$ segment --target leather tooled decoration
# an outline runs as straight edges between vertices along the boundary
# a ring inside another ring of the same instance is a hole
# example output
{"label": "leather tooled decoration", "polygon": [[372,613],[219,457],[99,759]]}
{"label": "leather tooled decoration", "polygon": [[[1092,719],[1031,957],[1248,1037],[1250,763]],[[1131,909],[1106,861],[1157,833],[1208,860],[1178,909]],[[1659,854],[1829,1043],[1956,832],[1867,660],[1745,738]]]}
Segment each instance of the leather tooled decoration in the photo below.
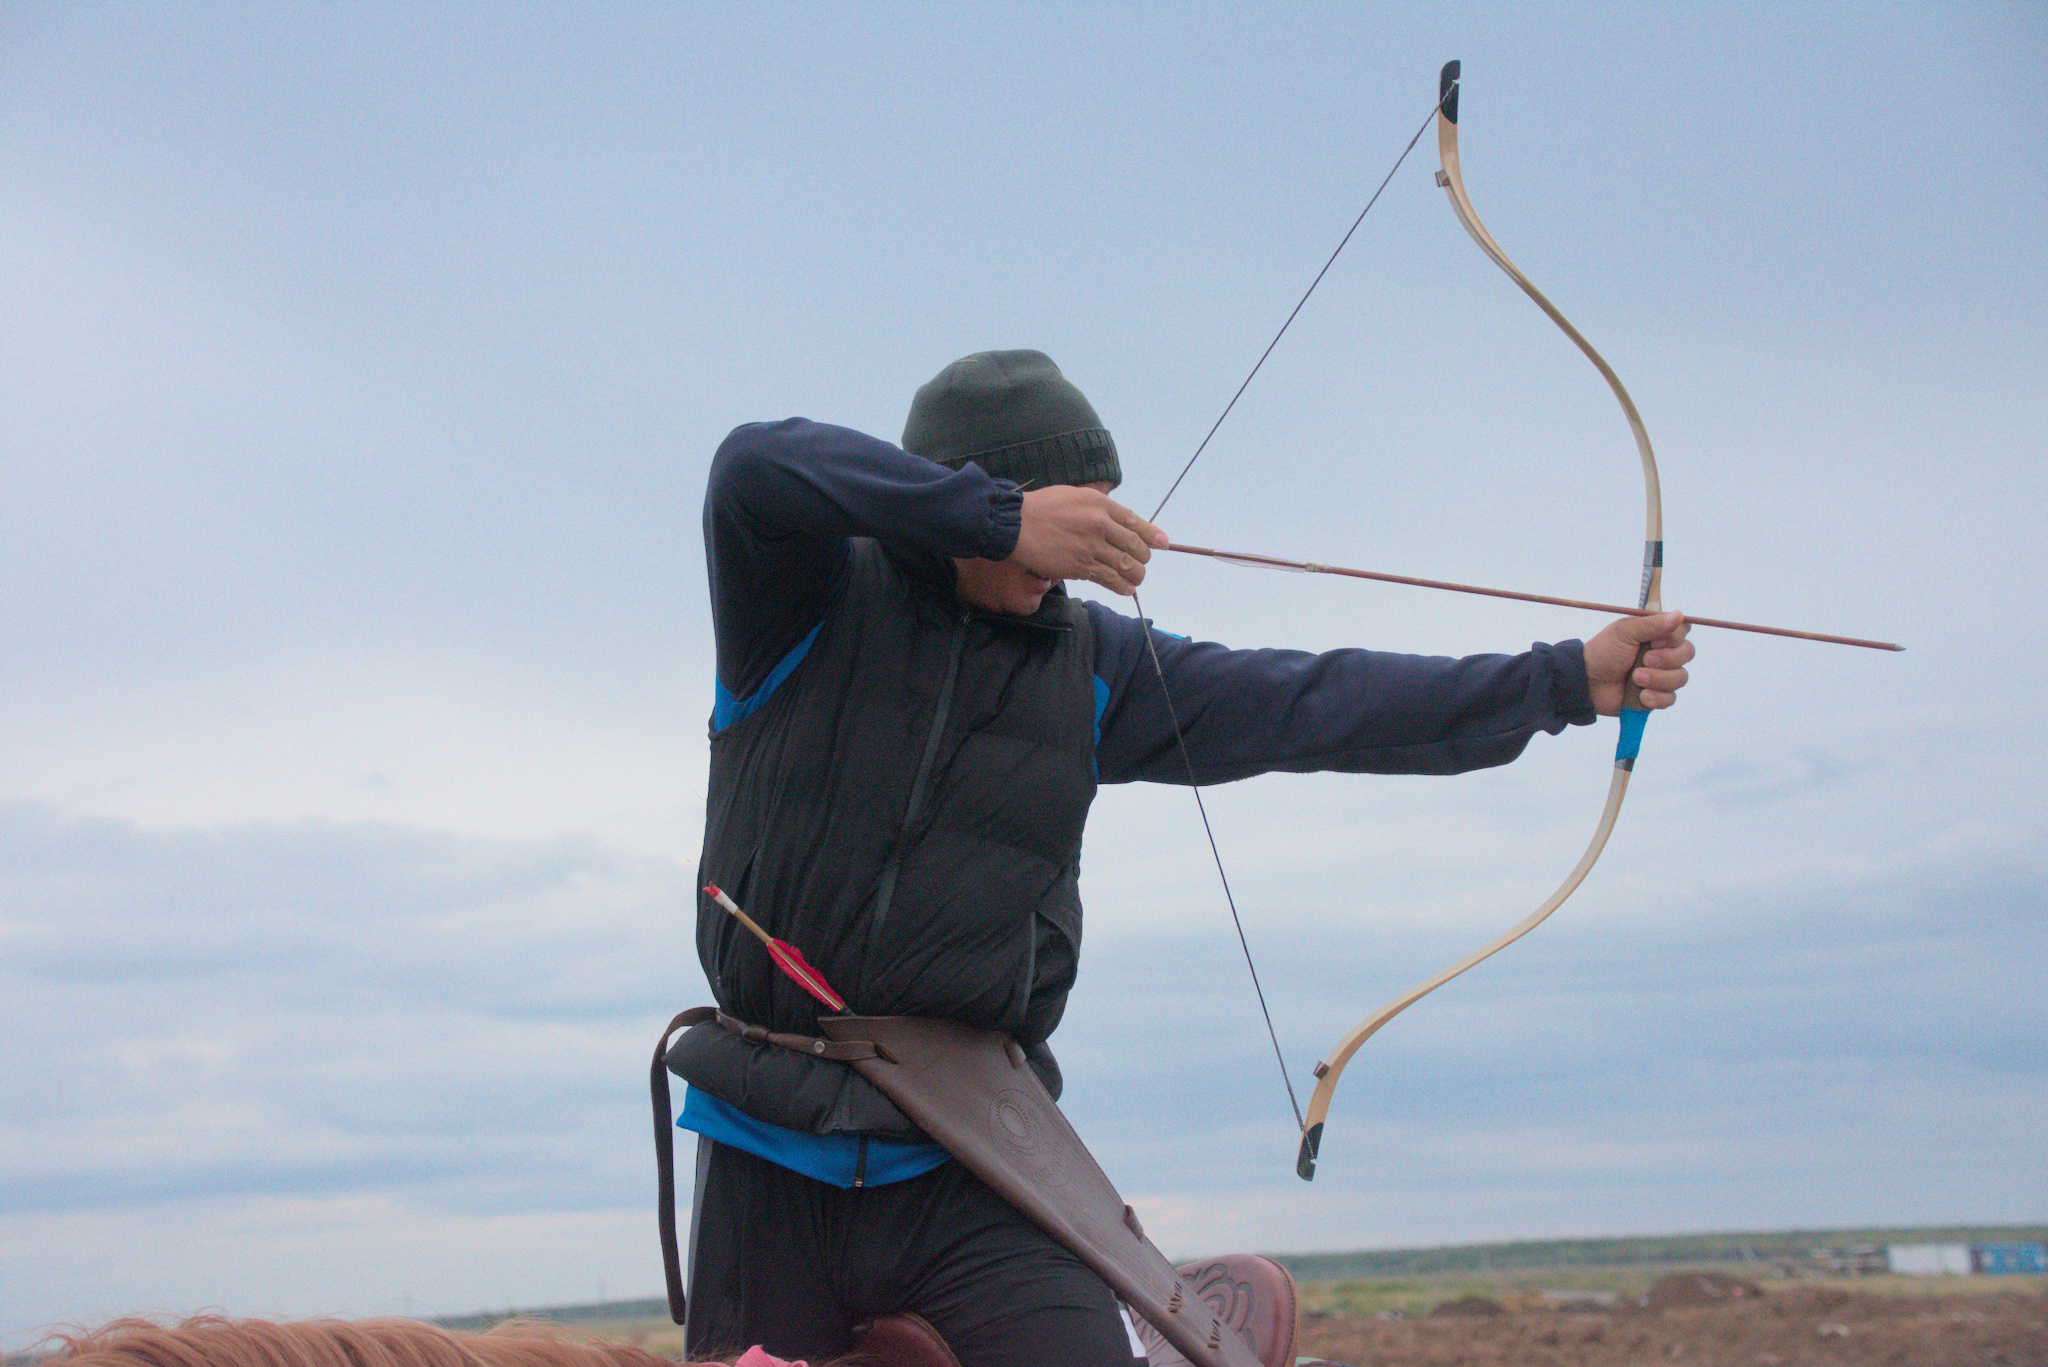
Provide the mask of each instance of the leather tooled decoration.
{"label": "leather tooled decoration", "polygon": [[[1299,1316],[1296,1289],[1290,1274],[1280,1264],[1262,1255],[1234,1254],[1180,1267],[1179,1276],[1221,1321],[1238,1332],[1249,1344],[1264,1367],[1294,1367]],[[1188,1361],[1148,1323],[1140,1320],[1135,1327],[1151,1367],[1182,1367]]]}

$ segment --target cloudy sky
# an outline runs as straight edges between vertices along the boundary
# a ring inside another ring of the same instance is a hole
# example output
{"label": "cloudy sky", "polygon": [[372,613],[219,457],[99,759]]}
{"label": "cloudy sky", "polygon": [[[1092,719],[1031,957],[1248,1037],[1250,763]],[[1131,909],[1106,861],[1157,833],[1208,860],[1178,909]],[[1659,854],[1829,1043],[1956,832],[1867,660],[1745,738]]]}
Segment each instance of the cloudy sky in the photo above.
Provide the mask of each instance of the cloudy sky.
{"label": "cloudy sky", "polygon": [[[1365,1048],[1340,1088],[1314,1185],[1293,1177],[1294,1125],[1186,792],[1106,791],[1088,845],[1089,946],[1061,1044],[1071,1114],[1168,1252],[1331,1249],[1580,1234],[2048,1219],[2044,759],[2038,716],[2047,355],[2048,19],[2036,2],[1451,5],[10,5],[0,10],[0,705],[0,1293],[0,1346],[55,1320],[219,1306],[241,1314],[443,1313],[658,1291],[644,1062],[667,1016],[708,997],[688,937],[712,672],[697,512],[708,454],[734,423],[798,413],[894,436],[914,386],[967,350],[1038,346],[1080,382],[1120,438],[1131,503],[1148,511],[1432,104],[1439,64],[1464,59],[1464,178],[1488,227],[1630,384],[1663,460],[1673,606],[1908,643],[1903,656],[1709,633],[1684,705],[1656,719],[1615,841],[1581,893],[1538,933],[1412,1010]],[[1614,602],[1637,580],[1641,480],[1620,412],[1592,369],[1464,236],[1434,184],[1426,136],[1160,521],[1182,540]],[[1297,1088],[1322,1050],[1373,1007],[1526,914],[1576,859],[1606,790],[1612,724],[1542,741],[1513,767],[1458,779],[1266,778],[1214,791],[1209,803]],[[1581,614],[1182,561],[1155,564],[1145,608],[1169,628],[1241,645],[1502,651],[1598,628]]]}

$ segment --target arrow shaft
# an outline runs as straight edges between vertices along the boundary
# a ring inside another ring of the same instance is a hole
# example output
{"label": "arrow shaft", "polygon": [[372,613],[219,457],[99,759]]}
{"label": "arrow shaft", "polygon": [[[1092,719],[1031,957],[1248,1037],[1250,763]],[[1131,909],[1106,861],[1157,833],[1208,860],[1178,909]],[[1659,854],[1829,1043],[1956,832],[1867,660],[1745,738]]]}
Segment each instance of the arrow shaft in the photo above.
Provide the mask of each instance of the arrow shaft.
{"label": "arrow shaft", "polygon": [[[1658,610],[1501,589],[1291,560],[1255,553],[1227,551],[1175,543],[1164,549],[1252,567],[1340,576],[1632,616],[1657,616]],[[1699,625],[1871,649],[1902,651],[1904,647],[1893,643],[1697,616],[1687,612],[1686,621]]]}
{"label": "arrow shaft", "polygon": [[716,885],[709,885],[704,890],[717,904],[736,918],[747,929],[765,945],[772,946],[778,942]]}

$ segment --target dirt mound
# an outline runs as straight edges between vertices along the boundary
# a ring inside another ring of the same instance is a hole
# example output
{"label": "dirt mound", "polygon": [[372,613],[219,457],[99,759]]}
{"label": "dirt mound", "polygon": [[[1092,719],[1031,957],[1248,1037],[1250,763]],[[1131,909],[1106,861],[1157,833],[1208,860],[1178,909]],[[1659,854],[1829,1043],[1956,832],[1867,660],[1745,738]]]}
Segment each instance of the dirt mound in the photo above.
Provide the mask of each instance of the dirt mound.
{"label": "dirt mound", "polygon": [[1756,1284],[1718,1271],[1670,1273],[1654,1282],[1647,1294],[1646,1303],[1650,1308],[1661,1309],[1684,1306],[1707,1306],[1762,1295],[1762,1289]]}
{"label": "dirt mound", "polygon": [[1501,1304],[1489,1298],[1478,1295],[1472,1295],[1441,1303],[1431,1309],[1430,1315],[1442,1317],[1473,1317],[1498,1316],[1507,1313]]}

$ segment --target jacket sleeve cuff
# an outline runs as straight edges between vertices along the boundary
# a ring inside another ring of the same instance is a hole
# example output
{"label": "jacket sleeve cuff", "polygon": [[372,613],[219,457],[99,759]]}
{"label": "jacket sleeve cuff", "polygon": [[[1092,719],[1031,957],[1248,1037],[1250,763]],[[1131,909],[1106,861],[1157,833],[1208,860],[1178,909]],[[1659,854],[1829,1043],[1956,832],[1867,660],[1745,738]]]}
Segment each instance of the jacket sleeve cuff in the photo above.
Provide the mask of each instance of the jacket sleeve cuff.
{"label": "jacket sleeve cuff", "polygon": [[1556,712],[1569,725],[1589,725],[1598,719],[1593,707],[1581,640],[1573,639],[1551,645],[1536,644],[1532,650],[1544,659],[1551,672]]}
{"label": "jacket sleeve cuff", "polygon": [[1007,480],[993,479],[986,497],[986,508],[980,540],[973,553],[980,558],[999,561],[1007,559],[1014,553],[1021,529],[1022,491]]}

